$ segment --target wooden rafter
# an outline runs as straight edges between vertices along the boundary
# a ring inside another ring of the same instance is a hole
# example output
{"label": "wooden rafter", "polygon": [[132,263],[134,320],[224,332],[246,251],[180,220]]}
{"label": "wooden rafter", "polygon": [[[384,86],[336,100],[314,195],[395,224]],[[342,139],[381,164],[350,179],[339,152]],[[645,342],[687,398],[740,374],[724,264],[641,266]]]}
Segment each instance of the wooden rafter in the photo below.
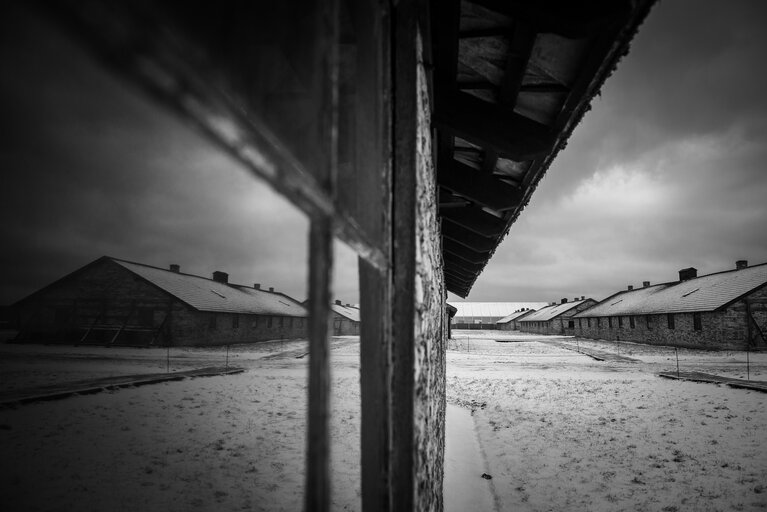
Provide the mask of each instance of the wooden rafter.
{"label": "wooden rafter", "polygon": [[444,218],[462,226],[467,229],[481,235],[488,237],[494,237],[500,235],[505,229],[505,220],[485,212],[479,208],[474,208],[452,209],[447,209],[440,212]]}
{"label": "wooden rafter", "polygon": [[454,193],[494,210],[501,211],[511,209],[519,205],[522,195],[521,191],[501,181],[495,176],[489,173],[476,170],[460,162],[454,160],[450,162],[441,162],[438,173],[440,185]]}
{"label": "wooden rafter", "polygon": [[546,126],[516,113],[510,108],[494,105],[461,91],[455,93],[451,101],[446,102],[443,108],[435,110],[434,123],[440,128],[473,143],[495,151],[501,156],[518,161],[528,160],[550,151],[554,142],[554,136]]}
{"label": "wooden rafter", "polygon": [[453,241],[448,239],[443,239],[443,250],[473,263],[484,263],[488,258],[489,254],[475,251]]}
{"label": "wooden rafter", "polygon": [[496,245],[498,241],[494,238],[478,234],[461,226],[451,221],[449,218],[443,217],[442,232],[443,237],[450,239],[458,243],[479,251],[491,251]]}

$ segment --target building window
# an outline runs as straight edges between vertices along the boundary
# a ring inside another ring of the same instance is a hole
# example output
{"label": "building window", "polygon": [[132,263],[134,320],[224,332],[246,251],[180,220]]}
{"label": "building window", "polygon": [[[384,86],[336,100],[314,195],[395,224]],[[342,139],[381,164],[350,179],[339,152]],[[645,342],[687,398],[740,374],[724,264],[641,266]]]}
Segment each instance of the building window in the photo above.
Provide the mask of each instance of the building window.
{"label": "building window", "polygon": [[646,324],[647,330],[652,330],[652,316],[650,315],[645,315]]}
{"label": "building window", "polygon": [[613,327],[613,319],[612,317],[608,317],[608,326],[611,330]]}
{"label": "building window", "polygon": [[284,317],[280,316],[279,319],[279,326],[280,328],[284,327]]}
{"label": "building window", "polygon": [[697,312],[696,312],[694,313],[693,314],[693,322],[694,330],[699,331],[703,330],[702,329],[702,320],[701,313]]}
{"label": "building window", "polygon": [[591,328],[591,318],[588,318],[587,321],[587,327],[590,328]]}
{"label": "building window", "polygon": [[272,316],[268,316],[267,319],[267,328],[271,328],[272,326],[273,321],[273,317]]}
{"label": "building window", "polygon": [[579,318],[578,323],[579,329],[582,329],[582,319]]}
{"label": "building window", "polygon": [[232,317],[232,328],[236,329],[239,328],[239,323],[240,317],[239,319],[239,314],[233,314]]}
{"label": "building window", "polygon": [[568,328],[570,329],[574,329],[575,325],[575,324],[574,320],[569,320],[568,323]]}
{"label": "building window", "polygon": [[211,329],[216,329],[217,324],[216,323],[216,319],[217,315],[215,313],[211,313],[209,316],[208,328]]}
{"label": "building window", "polygon": [[633,329],[635,328],[635,318],[634,316],[630,316],[629,319],[630,324],[630,328]]}
{"label": "building window", "polygon": [[620,316],[618,318],[618,326],[621,330],[623,327],[623,318],[624,317]]}
{"label": "building window", "polygon": [[596,326],[597,328],[601,328],[601,317],[597,317],[596,320]]}
{"label": "building window", "polygon": [[674,314],[670,313],[668,314],[667,315],[667,319],[668,329],[672,330],[675,329],[675,321]]}

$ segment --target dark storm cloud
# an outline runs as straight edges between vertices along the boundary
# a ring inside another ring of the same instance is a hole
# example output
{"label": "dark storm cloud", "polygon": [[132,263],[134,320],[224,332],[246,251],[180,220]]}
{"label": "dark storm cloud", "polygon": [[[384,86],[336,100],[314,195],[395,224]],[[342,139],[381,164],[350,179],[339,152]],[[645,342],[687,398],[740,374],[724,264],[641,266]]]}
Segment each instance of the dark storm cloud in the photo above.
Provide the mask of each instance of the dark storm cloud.
{"label": "dark storm cloud", "polygon": [[632,44],[631,50],[608,81],[593,106],[541,183],[532,200],[476,284],[471,296],[472,300],[551,300],[585,294],[601,298],[629,284],[675,280],[679,268],[695,265],[702,274],[732,268],[736,259],[747,258],[753,263],[767,262],[767,218],[765,164],[767,157],[767,72],[762,64],[767,61],[767,5],[761,2],[698,2],[668,1],[657,4]]}
{"label": "dark storm cloud", "polygon": [[[0,160],[4,177],[0,197],[3,223],[0,232],[5,249],[0,254],[0,304],[12,302],[104,254],[164,267],[171,262],[181,264],[182,271],[207,276],[214,270],[228,271],[231,282],[272,286],[303,300],[306,295],[306,280],[308,221],[301,213],[214,148],[205,139],[103,71],[60,34],[33,23],[6,39],[0,51],[0,132]],[[340,250],[336,272],[339,298],[356,302],[356,262],[349,252]]]}

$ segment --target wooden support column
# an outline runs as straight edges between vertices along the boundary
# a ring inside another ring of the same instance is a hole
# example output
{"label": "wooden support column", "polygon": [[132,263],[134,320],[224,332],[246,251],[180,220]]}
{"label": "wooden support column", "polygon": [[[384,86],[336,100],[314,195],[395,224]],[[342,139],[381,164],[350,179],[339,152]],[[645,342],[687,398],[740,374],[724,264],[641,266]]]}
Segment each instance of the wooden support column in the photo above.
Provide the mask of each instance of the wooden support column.
{"label": "wooden support column", "polygon": [[414,350],[416,226],[416,169],[417,163],[416,146],[418,138],[417,66],[418,15],[416,0],[401,0],[394,6],[392,55],[393,71],[393,177],[394,183],[392,204],[393,238],[393,275],[392,398],[392,510],[405,512],[413,510],[415,494],[414,420]]}
{"label": "wooden support column", "polygon": [[[309,246],[309,361],[306,463],[306,480],[304,502],[304,510],[324,512],[330,509],[331,498],[330,477],[330,441],[329,428],[330,406],[330,376],[329,341],[331,334],[331,292],[333,257],[333,215],[324,213],[315,213],[311,218]],[[321,104],[318,135],[318,154],[314,155],[316,166],[313,171],[322,190],[331,198],[335,198],[339,149],[338,142],[339,102],[339,0],[315,0],[312,4],[316,14],[316,39],[314,47],[320,85],[315,100]]]}
{"label": "wooden support column", "polygon": [[330,378],[329,344],[330,330],[330,303],[331,299],[330,288],[333,257],[332,250],[333,237],[331,219],[312,219],[309,241],[309,314],[309,368],[308,391],[308,427],[306,459],[305,511],[329,511],[330,501],[330,469],[329,412]]}
{"label": "wooden support column", "polygon": [[392,232],[392,214],[391,111],[390,58],[391,21],[388,3],[375,0],[355,0],[351,5],[357,45],[355,115],[355,164],[359,186],[357,193],[362,204],[360,224],[384,256],[385,265],[376,268],[363,258],[359,258],[360,310],[361,472],[362,510],[366,512],[392,512],[392,343],[392,266],[391,262]]}

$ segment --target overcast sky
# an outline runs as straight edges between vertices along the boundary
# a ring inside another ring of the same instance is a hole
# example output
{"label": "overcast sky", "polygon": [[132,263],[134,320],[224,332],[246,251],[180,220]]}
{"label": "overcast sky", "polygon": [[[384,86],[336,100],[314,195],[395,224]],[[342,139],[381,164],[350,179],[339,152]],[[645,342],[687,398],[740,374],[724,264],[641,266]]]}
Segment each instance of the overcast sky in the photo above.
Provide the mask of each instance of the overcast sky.
{"label": "overcast sky", "polygon": [[[627,285],[675,280],[679,269],[694,265],[701,274],[732,268],[736,259],[767,263],[767,96],[767,29],[767,14],[762,2],[704,2],[665,0],[654,8],[622,62],[536,191],[531,201],[476,283],[469,301],[549,301],[584,295],[600,299]],[[228,271],[232,282],[273,286],[303,300],[306,295],[306,241],[309,224],[303,215],[189,129],[119,81],[97,69],[64,38],[38,29],[13,32],[6,22],[0,41],[0,160],[2,166],[0,252],[0,304],[10,303],[104,254],[163,267],[178,262],[183,271],[208,276],[215,270]],[[346,302],[357,302],[356,259],[351,252],[338,243],[335,295]]]}

